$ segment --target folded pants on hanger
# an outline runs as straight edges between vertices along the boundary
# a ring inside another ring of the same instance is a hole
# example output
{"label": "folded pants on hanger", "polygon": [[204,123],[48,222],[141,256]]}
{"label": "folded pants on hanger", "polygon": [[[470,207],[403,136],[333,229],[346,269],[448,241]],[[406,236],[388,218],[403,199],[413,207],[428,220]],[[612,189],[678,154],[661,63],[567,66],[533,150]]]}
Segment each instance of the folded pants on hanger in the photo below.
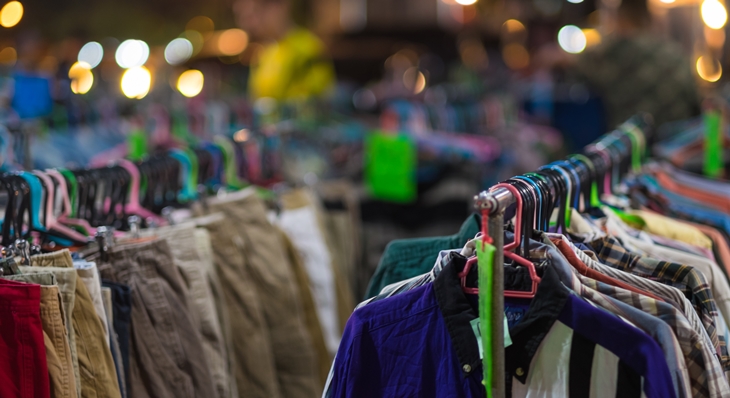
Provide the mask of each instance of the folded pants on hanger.
{"label": "folded pants on hanger", "polygon": [[[81,397],[94,396],[101,398],[121,398],[115,367],[100,318],[95,310],[92,297],[78,273],[76,279],[74,306],[72,310],[72,319],[75,336],[81,386]],[[73,262],[69,250],[65,249],[57,252],[33,256],[31,260],[34,268],[50,267],[55,268],[67,268],[77,272],[73,267]]]}

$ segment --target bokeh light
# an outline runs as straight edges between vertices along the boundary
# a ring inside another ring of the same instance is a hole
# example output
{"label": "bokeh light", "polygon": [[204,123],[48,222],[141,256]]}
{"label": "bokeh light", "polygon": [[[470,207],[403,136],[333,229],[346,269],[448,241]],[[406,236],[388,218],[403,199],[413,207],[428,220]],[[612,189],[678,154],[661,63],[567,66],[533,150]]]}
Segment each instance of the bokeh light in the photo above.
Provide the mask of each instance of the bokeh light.
{"label": "bokeh light", "polygon": [[85,94],[92,88],[94,80],[90,65],[88,63],[79,61],[73,64],[69,70],[68,76],[71,80],[70,85],[72,92],[76,94]]}
{"label": "bokeh light", "polygon": [[578,4],[583,2],[583,0],[568,0],[569,3]]}
{"label": "bokeh light", "polygon": [[502,56],[505,63],[510,69],[517,70],[525,68],[529,65],[530,61],[530,57],[528,52],[526,48],[521,44],[517,43],[512,43],[505,46],[502,51]]}
{"label": "bokeh light", "polygon": [[597,29],[594,29],[590,28],[588,29],[583,29],[582,31],[585,37],[586,41],[586,47],[591,47],[597,45],[601,43],[602,39],[601,35]]}
{"label": "bokeh light", "polygon": [[224,55],[229,56],[237,55],[243,52],[248,44],[248,35],[242,29],[229,29],[220,33],[218,37],[217,44],[219,52]]}
{"label": "bokeh light", "polygon": [[23,17],[24,9],[22,4],[18,1],[11,1],[3,6],[0,10],[0,25],[6,28],[10,28],[18,24]]}
{"label": "bokeh light", "polygon": [[476,0],[455,0],[456,2],[457,3],[461,5],[466,6],[474,4],[478,1]]}
{"label": "bokeh light", "polygon": [[187,38],[175,38],[165,47],[164,54],[165,60],[171,65],[177,65],[186,62],[193,55],[193,45]]}
{"label": "bokeh light", "polygon": [[121,87],[123,94],[129,98],[141,99],[147,95],[151,86],[151,74],[149,70],[143,66],[138,66],[127,69],[122,76]]}
{"label": "bokeh light", "polygon": [[721,78],[722,74],[722,67],[719,61],[711,57],[705,56],[700,56],[696,62],[696,69],[699,76],[704,80],[710,82],[716,82]]}
{"label": "bokeh light", "polygon": [[130,39],[122,42],[116,50],[115,57],[117,64],[121,67],[127,69],[127,68],[140,67],[146,62],[149,56],[149,46],[143,41]]}
{"label": "bokeh light", "polygon": [[103,58],[104,51],[102,45],[97,42],[93,41],[85,44],[80,50],[78,56],[78,61],[83,62],[89,65],[90,69],[92,69],[99,65]]}
{"label": "bokeh light", "polygon": [[716,0],[704,0],[701,6],[701,15],[704,22],[709,28],[716,29],[720,29],[724,27],[727,21],[727,12],[723,4]]}
{"label": "bokeh light", "polygon": [[518,20],[514,19],[509,19],[503,23],[502,28],[504,32],[509,34],[518,33],[525,31],[526,29],[523,23]]}
{"label": "bokeh light", "polygon": [[204,34],[208,32],[212,32],[215,28],[214,23],[211,18],[204,16],[196,16],[189,21],[186,25],[186,30],[196,31]]}
{"label": "bokeh light", "polygon": [[565,51],[573,54],[582,52],[586,47],[586,37],[582,30],[576,26],[572,25],[566,25],[561,28],[558,33],[558,42],[561,48]]}
{"label": "bokeh light", "polygon": [[17,54],[16,50],[12,47],[6,47],[0,51],[0,65],[7,66],[12,66],[16,63],[17,59]]}
{"label": "bokeh light", "polygon": [[202,91],[204,83],[204,77],[202,72],[198,70],[191,69],[186,71],[182,73],[178,79],[177,84],[177,88],[180,93],[186,97],[192,98],[196,96]]}

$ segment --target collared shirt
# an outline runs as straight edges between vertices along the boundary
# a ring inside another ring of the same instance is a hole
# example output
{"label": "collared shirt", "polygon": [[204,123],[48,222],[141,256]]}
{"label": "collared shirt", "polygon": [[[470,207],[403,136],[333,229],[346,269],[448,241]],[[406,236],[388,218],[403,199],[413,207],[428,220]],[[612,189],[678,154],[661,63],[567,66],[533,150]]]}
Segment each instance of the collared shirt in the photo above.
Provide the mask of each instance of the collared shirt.
{"label": "collared shirt", "polygon": [[[665,352],[669,367],[679,393],[685,396],[702,397],[726,397],[730,392],[723,370],[711,345],[704,346],[704,341],[680,312],[669,304],[657,301],[652,298],[594,280],[574,272],[566,278],[571,288],[581,296],[590,300],[604,308],[633,322],[642,319],[635,317],[610,301],[607,296],[636,308],[665,322],[673,331],[679,345],[682,357],[671,357],[671,352]],[[566,260],[574,267],[582,261],[566,246],[556,248],[566,258],[556,258],[554,262]],[[675,351],[671,341],[665,341],[662,347],[669,347],[671,351]],[[687,385],[691,385],[692,392],[689,396],[685,394]]]}
{"label": "collared shirt", "polygon": [[[477,312],[461,289],[457,271],[466,263],[465,257],[454,255],[433,283],[371,304],[355,311],[349,321],[335,362],[330,395],[334,397],[467,396],[484,396],[484,388],[481,383],[481,362],[476,338],[469,322],[477,318]],[[508,395],[514,397],[525,397],[529,395],[570,396],[620,396],[675,397],[669,372],[660,347],[649,336],[618,318],[585,302],[569,292],[560,282],[552,267],[546,266],[535,298],[526,306],[524,300],[505,299],[505,307],[524,310],[518,322],[509,329],[512,344],[505,349]]]}
{"label": "collared shirt", "polygon": [[597,257],[604,263],[612,267],[644,277],[648,277],[678,288],[686,295],[699,315],[705,329],[713,342],[717,341],[720,349],[721,361],[726,371],[730,366],[730,358],[728,354],[724,333],[718,333],[717,325],[720,321],[712,290],[703,275],[692,267],[681,264],[658,260],[633,254],[624,249],[614,237],[607,237],[591,242],[590,246],[595,249]]}
{"label": "collared shirt", "polygon": [[429,272],[433,265],[434,259],[440,251],[461,247],[469,240],[474,238],[481,228],[481,217],[473,213],[463,224],[459,232],[453,236],[396,240],[389,243],[382,256],[379,264],[369,284],[366,299],[378,295],[384,287]]}

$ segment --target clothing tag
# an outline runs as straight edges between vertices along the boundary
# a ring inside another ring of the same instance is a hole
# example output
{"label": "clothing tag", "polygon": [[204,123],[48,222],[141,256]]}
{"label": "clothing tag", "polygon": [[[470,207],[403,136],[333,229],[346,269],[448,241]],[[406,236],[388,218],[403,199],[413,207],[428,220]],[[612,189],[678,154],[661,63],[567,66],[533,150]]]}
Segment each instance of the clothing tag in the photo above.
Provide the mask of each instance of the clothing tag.
{"label": "clothing tag", "polygon": [[722,117],[720,112],[714,110],[705,112],[703,118],[705,133],[703,174],[710,177],[716,178],[721,176],[724,168],[722,150],[723,150]]}
{"label": "clothing tag", "polygon": [[478,344],[479,355],[480,359],[483,359],[483,347],[482,340],[480,323],[480,319],[478,318],[474,318],[470,323],[474,334]]}
{"label": "clothing tag", "polygon": [[417,182],[416,178],[417,158],[417,151],[416,146],[412,139],[406,135],[390,134],[375,132],[368,135],[365,142],[365,179],[370,192],[376,198],[393,202],[408,203],[414,201],[417,197]]}
{"label": "clothing tag", "polygon": [[[470,323],[474,334],[477,341],[480,359],[483,359],[483,346],[481,332],[480,322],[479,318],[474,318]],[[511,337],[509,333],[508,322],[506,314],[505,314],[504,318],[504,323],[503,327],[504,333],[504,346],[505,348],[509,347],[512,343]]]}
{"label": "clothing tag", "polygon": [[504,332],[504,346],[505,348],[509,347],[512,343],[511,337],[509,331],[507,317],[505,313],[504,320],[503,328]]}

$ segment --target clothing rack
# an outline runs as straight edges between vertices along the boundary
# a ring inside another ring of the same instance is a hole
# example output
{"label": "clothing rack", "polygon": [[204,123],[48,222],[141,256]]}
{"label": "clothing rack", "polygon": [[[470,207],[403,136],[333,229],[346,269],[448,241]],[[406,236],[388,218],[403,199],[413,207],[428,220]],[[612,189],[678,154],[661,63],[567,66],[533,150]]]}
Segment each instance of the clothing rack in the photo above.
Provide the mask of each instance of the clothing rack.
{"label": "clothing rack", "polygon": [[[505,397],[506,390],[505,381],[504,334],[504,271],[502,267],[494,267],[492,279],[494,284],[493,289],[491,320],[492,330],[492,360],[494,375],[494,383],[491,387],[493,397]],[[494,258],[503,259],[504,237],[504,213],[512,205],[516,203],[516,199],[512,192],[500,186],[492,191],[482,191],[474,197],[474,208],[487,218],[489,235],[495,248]],[[615,134],[627,135],[634,134],[638,131],[642,135],[652,124],[651,116],[647,114],[641,114],[633,117],[626,122],[615,131],[604,136],[584,149],[608,146],[604,141],[609,137],[616,139]],[[635,152],[631,149],[620,154],[624,156],[632,156]]]}

